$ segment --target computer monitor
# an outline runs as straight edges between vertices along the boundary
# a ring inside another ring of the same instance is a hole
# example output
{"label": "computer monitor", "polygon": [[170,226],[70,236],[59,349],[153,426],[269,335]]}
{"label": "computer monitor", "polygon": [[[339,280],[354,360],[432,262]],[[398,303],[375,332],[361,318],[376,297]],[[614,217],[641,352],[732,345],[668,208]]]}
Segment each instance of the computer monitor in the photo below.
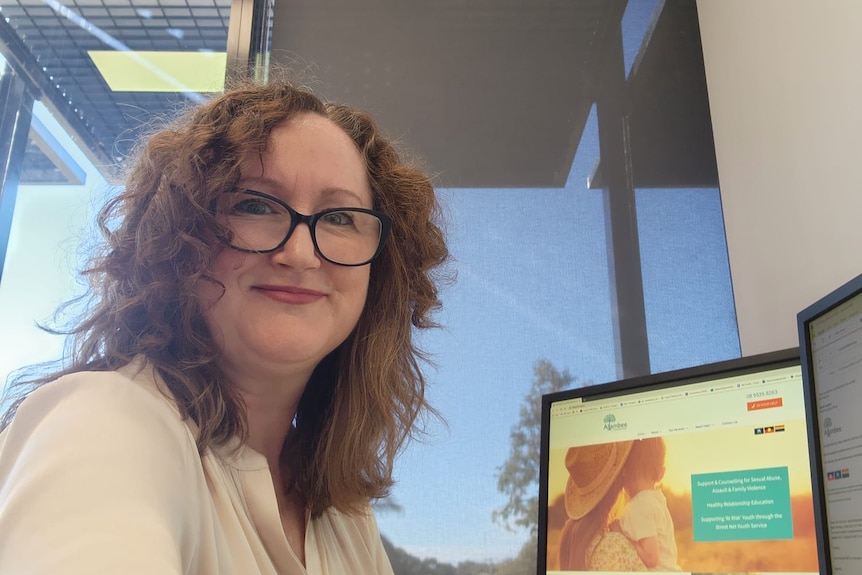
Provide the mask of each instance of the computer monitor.
{"label": "computer monitor", "polygon": [[813,303],[798,314],[800,349],[810,426],[809,441],[812,447],[815,506],[825,514],[825,549],[822,574],[862,574],[862,411],[862,296],[862,274]]}
{"label": "computer monitor", "polygon": [[[660,557],[653,570],[676,568],[689,573],[818,574],[818,518],[814,511],[808,435],[798,348],[549,394],[542,397],[537,574],[626,571],[632,572],[654,560],[647,544],[651,537]],[[643,555],[631,543],[639,540]]]}

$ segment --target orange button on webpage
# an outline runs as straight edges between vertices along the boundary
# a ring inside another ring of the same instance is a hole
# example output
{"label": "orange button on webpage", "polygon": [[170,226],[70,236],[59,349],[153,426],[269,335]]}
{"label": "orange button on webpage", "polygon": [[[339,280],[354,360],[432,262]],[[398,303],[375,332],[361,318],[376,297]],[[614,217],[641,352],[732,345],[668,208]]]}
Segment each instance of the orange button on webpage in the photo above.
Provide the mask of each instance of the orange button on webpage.
{"label": "orange button on webpage", "polygon": [[764,400],[747,402],[747,410],[752,411],[772,408],[781,407],[783,406],[783,402],[781,397]]}

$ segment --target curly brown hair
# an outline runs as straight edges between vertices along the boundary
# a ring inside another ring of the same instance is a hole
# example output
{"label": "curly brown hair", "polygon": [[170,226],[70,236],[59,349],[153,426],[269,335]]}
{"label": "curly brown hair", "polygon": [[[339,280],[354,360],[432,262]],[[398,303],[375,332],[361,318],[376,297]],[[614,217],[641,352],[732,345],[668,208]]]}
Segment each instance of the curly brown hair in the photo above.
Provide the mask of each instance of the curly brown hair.
{"label": "curly brown hair", "polygon": [[141,143],[122,192],[103,207],[97,220],[105,240],[103,248],[82,273],[89,279],[91,304],[82,320],[69,330],[70,359],[67,367],[46,377],[15,382],[11,406],[3,416],[2,426],[10,424],[17,406],[35,388],[62,375],[85,370],[116,370],[142,354],[163,377],[181,412],[199,428],[198,447],[201,451],[247,433],[245,405],[219,365],[219,351],[204,319],[196,285],[211,278],[211,267],[227,235],[210,210],[215,197],[237,186],[242,158],[263,153],[273,128],[298,115],[311,112],[330,119],[352,138],[364,158],[375,208],[392,217],[391,234],[379,258],[372,263],[366,305],[352,334],[317,367],[301,399],[288,446],[295,488],[302,492],[313,517],[332,507],[347,513],[360,512],[370,499],[386,496],[392,484],[393,461],[407,440],[417,434],[417,419],[424,413],[435,413],[425,398],[426,382],[419,367],[426,357],[413,341],[413,328],[435,327],[431,314],[439,307],[438,286],[448,251],[439,224],[439,209],[431,181],[422,171],[405,162],[368,114],[350,107],[325,103],[310,91],[278,79],[265,84],[244,80],[232,83],[226,92],[178,117]]}

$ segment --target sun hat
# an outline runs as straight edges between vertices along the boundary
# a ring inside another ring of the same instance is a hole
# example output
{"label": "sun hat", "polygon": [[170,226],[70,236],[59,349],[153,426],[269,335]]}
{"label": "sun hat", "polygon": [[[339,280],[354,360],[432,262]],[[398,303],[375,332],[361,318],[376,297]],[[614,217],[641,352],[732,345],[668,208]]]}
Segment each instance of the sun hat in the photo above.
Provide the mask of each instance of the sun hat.
{"label": "sun hat", "polygon": [[571,448],[566,452],[565,464],[569,473],[565,493],[565,506],[567,514],[573,520],[582,519],[605,496],[613,482],[618,476],[632,448],[633,441],[616,442],[576,447]]}

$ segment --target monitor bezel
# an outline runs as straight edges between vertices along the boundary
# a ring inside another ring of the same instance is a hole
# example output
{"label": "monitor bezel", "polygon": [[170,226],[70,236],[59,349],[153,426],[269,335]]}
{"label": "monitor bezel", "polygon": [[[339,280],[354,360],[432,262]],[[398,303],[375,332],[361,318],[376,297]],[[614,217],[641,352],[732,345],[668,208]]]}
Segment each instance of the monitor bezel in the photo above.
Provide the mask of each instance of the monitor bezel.
{"label": "monitor bezel", "polygon": [[814,382],[813,352],[809,335],[810,324],[855,296],[862,294],[862,274],[843,284],[800,311],[797,315],[797,322],[806,416],[808,423],[808,434],[811,468],[813,497],[816,518],[822,522],[822,528],[817,530],[819,556],[821,561],[820,572],[824,575],[832,575],[831,552],[828,535],[829,524],[827,515],[825,486],[822,477],[823,468],[820,441],[820,431],[816,390]]}
{"label": "monitor bezel", "polygon": [[[579,398],[588,401],[604,398],[633,390],[646,391],[691,384],[713,378],[751,373],[764,369],[788,367],[801,364],[799,347],[794,347],[654,374],[629,378],[591,386],[576,388],[542,395],[540,446],[537,545],[537,575],[545,575],[547,571],[548,499],[550,408],[556,402]],[[818,559],[822,564],[823,520],[815,503],[815,529],[817,533]],[[812,499],[817,500],[813,491]],[[812,476],[812,492],[814,487]]]}

